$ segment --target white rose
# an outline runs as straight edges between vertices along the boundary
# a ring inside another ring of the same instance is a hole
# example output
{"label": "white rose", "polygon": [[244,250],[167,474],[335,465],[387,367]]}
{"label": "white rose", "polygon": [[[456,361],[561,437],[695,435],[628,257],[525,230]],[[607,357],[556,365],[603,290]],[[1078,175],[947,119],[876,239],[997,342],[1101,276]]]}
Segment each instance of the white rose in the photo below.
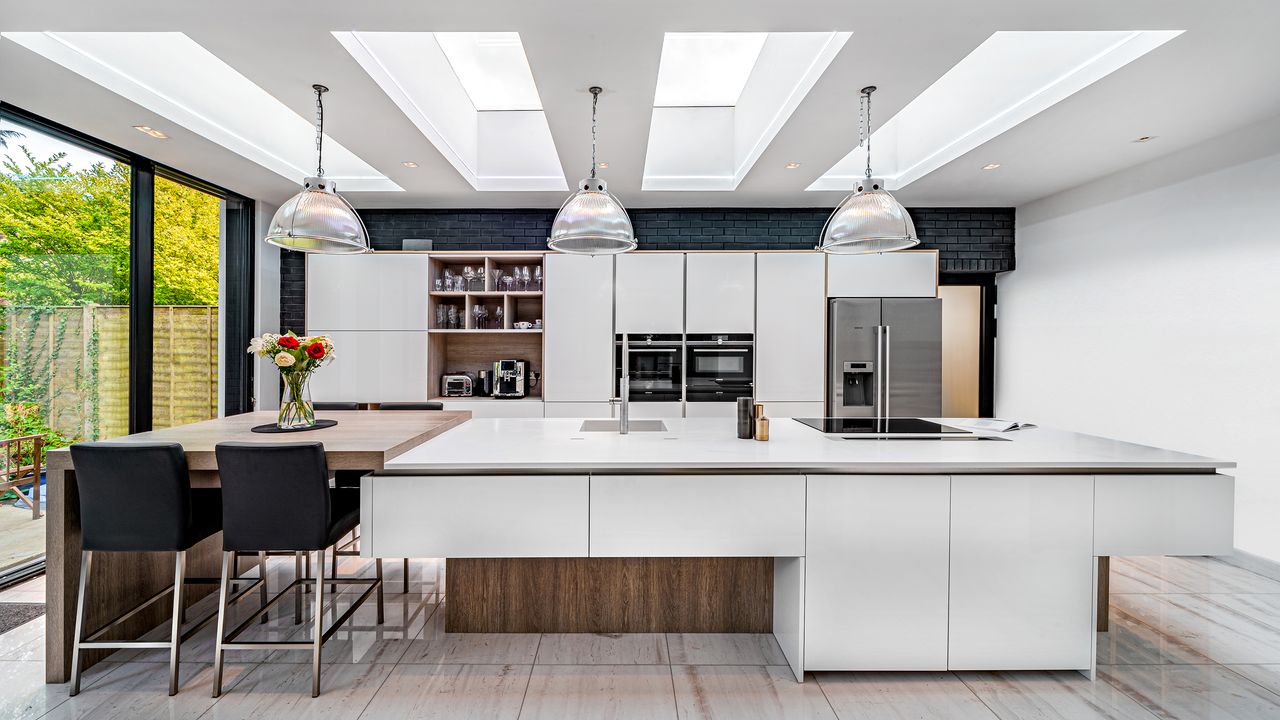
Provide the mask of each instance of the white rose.
{"label": "white rose", "polygon": [[275,364],[280,367],[285,368],[289,367],[295,364],[296,360],[290,353],[283,351],[274,356],[274,360]]}
{"label": "white rose", "polygon": [[250,340],[247,352],[251,354],[261,354],[264,348],[263,339],[256,337]]}

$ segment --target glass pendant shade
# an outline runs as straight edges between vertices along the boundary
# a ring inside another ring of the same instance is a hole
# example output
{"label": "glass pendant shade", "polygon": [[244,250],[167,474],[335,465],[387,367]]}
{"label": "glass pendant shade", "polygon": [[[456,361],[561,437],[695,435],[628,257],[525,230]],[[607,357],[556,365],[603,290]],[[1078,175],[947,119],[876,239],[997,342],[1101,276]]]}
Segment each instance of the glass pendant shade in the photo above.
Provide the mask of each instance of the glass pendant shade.
{"label": "glass pendant shade", "polygon": [[304,182],[304,189],[281,206],[275,214],[270,224],[266,241],[281,248],[308,253],[333,254],[357,254],[370,252],[367,229],[353,207],[341,196],[337,194],[334,181],[320,177],[308,177]]}
{"label": "glass pendant shade", "polygon": [[593,255],[619,254],[634,250],[637,246],[631,221],[626,211],[616,197],[607,191],[607,183],[597,178],[580,180],[576,192],[567,199],[559,210],[553,222],[548,243],[550,249],[563,253]]}
{"label": "glass pendant shade", "polygon": [[890,252],[909,248],[919,244],[913,222],[905,208],[884,189],[882,179],[861,179],[854,193],[845,198],[835,210],[824,227],[820,248],[824,252],[834,254],[865,254]]}

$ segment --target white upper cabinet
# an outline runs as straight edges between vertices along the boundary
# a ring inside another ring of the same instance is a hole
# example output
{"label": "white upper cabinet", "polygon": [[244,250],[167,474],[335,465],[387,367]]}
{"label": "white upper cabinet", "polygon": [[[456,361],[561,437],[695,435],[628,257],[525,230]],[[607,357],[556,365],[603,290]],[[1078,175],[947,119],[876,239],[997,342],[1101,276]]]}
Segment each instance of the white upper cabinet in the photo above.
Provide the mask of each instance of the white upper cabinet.
{"label": "white upper cabinet", "polygon": [[[685,254],[679,253],[634,253],[616,256],[616,332],[621,333],[681,333],[684,329]],[[555,282],[548,274],[548,289]]]}
{"label": "white upper cabinet", "polygon": [[307,329],[340,330],[360,330],[419,331],[427,329],[429,259],[425,254],[377,253],[361,255],[307,255],[306,310]]}
{"label": "white upper cabinet", "polygon": [[825,395],[826,298],[824,292],[825,255],[818,253],[760,253],[757,258],[755,390],[757,400],[808,403],[823,403]]}
{"label": "white upper cabinet", "polygon": [[827,261],[827,297],[937,297],[938,255],[935,251],[901,251],[881,254],[851,255],[829,255]]}
{"label": "white upper cabinet", "polygon": [[691,253],[686,256],[686,333],[753,333],[755,329],[755,309],[756,253]]}
{"label": "white upper cabinet", "polygon": [[612,325],[614,278],[614,259],[610,256],[588,256],[551,253],[545,257],[544,336],[544,359],[543,400],[550,402],[606,402],[613,396],[613,336]]}
{"label": "white upper cabinet", "polygon": [[312,375],[310,385],[313,399],[319,401],[371,403],[376,402],[421,401],[428,399],[427,373],[428,333],[424,330],[414,332],[392,331],[358,331],[336,330],[310,325],[312,334],[328,334],[336,345],[333,360]]}

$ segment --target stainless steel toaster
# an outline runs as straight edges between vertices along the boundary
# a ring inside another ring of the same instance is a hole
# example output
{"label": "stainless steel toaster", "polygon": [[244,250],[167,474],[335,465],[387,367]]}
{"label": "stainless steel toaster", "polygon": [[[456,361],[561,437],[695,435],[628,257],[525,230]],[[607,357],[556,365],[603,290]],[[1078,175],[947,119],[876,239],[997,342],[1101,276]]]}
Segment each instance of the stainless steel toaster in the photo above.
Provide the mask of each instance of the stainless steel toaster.
{"label": "stainless steel toaster", "polygon": [[474,393],[474,384],[471,376],[460,374],[453,375],[443,375],[441,381],[442,395],[446,397],[471,397]]}

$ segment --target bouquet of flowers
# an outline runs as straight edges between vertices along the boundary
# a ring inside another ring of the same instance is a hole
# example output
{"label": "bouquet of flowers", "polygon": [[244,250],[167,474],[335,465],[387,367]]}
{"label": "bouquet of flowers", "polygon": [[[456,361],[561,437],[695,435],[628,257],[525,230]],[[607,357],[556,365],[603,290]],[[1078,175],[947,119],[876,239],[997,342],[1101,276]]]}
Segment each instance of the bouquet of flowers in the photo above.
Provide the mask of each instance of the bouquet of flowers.
{"label": "bouquet of flowers", "polygon": [[315,426],[314,409],[310,399],[307,382],[312,372],[332,360],[334,348],[332,340],[327,336],[297,336],[292,331],[282,335],[267,333],[250,341],[248,352],[261,357],[270,358],[280,371],[285,384],[277,426],[287,429]]}

